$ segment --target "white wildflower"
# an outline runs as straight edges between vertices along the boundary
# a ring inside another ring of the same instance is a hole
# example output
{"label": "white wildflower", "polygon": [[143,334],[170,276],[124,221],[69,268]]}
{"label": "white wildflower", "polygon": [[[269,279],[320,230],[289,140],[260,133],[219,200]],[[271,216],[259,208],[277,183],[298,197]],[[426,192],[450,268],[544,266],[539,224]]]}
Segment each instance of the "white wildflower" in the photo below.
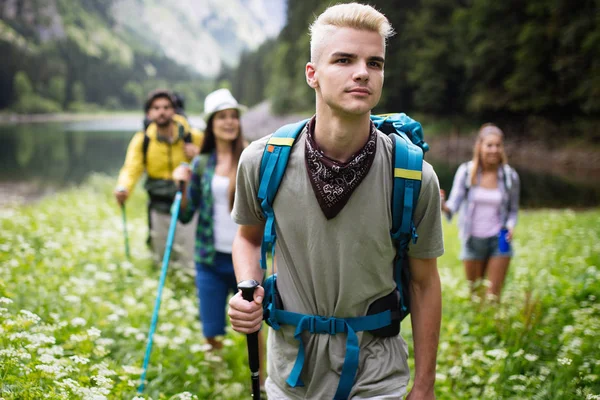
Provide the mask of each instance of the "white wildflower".
{"label": "white wildflower", "polygon": [[0,297],[0,304],[10,304],[14,302],[10,299],[11,298],[4,297]]}
{"label": "white wildflower", "polygon": [[454,378],[458,377],[461,373],[462,372],[462,368],[460,366],[456,365],[449,370],[449,372],[450,376]]}
{"label": "white wildflower", "polygon": [[69,357],[74,363],[83,365],[88,364],[90,360],[87,358],[75,355],[70,357]]}
{"label": "white wildflower", "polygon": [[141,375],[141,374],[143,371],[143,369],[135,366],[123,366],[122,368],[124,373],[128,374],[129,375]]}
{"label": "white wildflower", "polygon": [[49,354],[43,354],[39,357],[39,361],[44,364],[51,364],[55,362],[56,360],[57,359],[53,356]]}
{"label": "white wildflower", "polygon": [[64,300],[70,303],[79,303],[81,300],[79,296],[73,295],[67,295],[63,297]]}
{"label": "white wildflower", "polygon": [[571,365],[572,361],[570,358],[564,357],[563,358],[559,358],[557,361],[562,365]]}
{"label": "white wildflower", "polygon": [[176,394],[176,395],[172,397],[172,399],[183,400],[190,400],[197,399],[197,397],[188,392],[181,392],[183,393]]}
{"label": "white wildflower", "polygon": [[90,339],[93,340],[99,338],[101,335],[101,331],[98,329],[94,327],[91,327],[91,328],[87,330],[87,334]]}
{"label": "white wildflower", "polygon": [[572,333],[576,330],[575,329],[573,326],[569,325],[565,326],[564,325],[562,332],[564,334],[568,333]]}
{"label": "white wildflower", "polygon": [[532,362],[537,361],[539,357],[537,355],[531,354],[525,354],[524,358],[529,361]]}
{"label": "white wildflower", "polygon": [[96,382],[96,383],[99,387],[108,388],[112,388],[113,384],[113,380],[105,376],[99,375],[96,376],[92,376],[92,380]]}
{"label": "white wildflower", "polygon": [[73,327],[84,326],[88,323],[87,322],[84,318],[78,317],[76,317],[70,321],[70,323]]}
{"label": "white wildflower", "polygon": [[106,346],[104,347],[112,346],[115,342],[115,340],[111,338],[100,338],[96,340],[96,344],[100,346]]}
{"label": "white wildflower", "polygon": [[36,369],[51,375],[57,375],[62,372],[62,367],[56,364],[51,365],[45,364],[39,364],[35,366],[35,370]]}
{"label": "white wildflower", "polygon": [[508,355],[508,353],[503,349],[492,349],[494,350],[490,350],[485,353],[487,356],[495,358],[496,360],[500,360],[505,359]]}
{"label": "white wildflower", "polygon": [[20,314],[22,314],[24,319],[27,321],[34,322],[32,323],[37,323],[42,320],[41,319],[38,315],[27,310],[20,310]]}
{"label": "white wildflower", "polygon": [[69,337],[69,341],[76,343],[82,342],[88,339],[86,335],[81,335],[73,334]]}
{"label": "white wildflower", "polygon": [[168,337],[161,335],[155,334],[153,338],[154,342],[158,348],[163,348],[167,346],[169,341]]}
{"label": "white wildflower", "polygon": [[519,357],[523,355],[525,353],[523,349],[520,349],[511,355],[514,357]]}
{"label": "white wildflower", "polygon": [[205,352],[211,350],[212,348],[212,346],[211,345],[206,343],[207,344],[194,344],[190,346],[190,351],[193,353],[201,352]]}

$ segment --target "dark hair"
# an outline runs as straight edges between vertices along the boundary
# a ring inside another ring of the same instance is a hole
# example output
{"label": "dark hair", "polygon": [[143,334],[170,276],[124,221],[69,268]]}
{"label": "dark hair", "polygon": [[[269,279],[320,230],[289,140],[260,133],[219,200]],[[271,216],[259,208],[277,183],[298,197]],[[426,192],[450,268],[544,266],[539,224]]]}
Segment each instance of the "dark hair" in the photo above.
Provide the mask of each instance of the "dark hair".
{"label": "dark hair", "polygon": [[159,98],[164,98],[169,100],[173,108],[175,108],[176,104],[173,96],[171,92],[165,89],[158,89],[151,91],[148,95],[144,105],[144,110],[147,114],[154,101]]}
{"label": "dark hair", "polygon": [[[230,174],[230,183],[228,191],[229,195],[229,202],[230,208],[232,208],[235,194],[236,174],[239,161],[242,152],[246,146],[246,142],[243,137],[241,123],[239,126],[239,133],[236,139],[232,141],[232,162]],[[211,115],[206,124],[202,146],[200,153],[203,154],[209,154],[216,150],[216,141],[213,128],[213,123],[216,112]],[[236,110],[239,120],[240,116],[239,110]]]}

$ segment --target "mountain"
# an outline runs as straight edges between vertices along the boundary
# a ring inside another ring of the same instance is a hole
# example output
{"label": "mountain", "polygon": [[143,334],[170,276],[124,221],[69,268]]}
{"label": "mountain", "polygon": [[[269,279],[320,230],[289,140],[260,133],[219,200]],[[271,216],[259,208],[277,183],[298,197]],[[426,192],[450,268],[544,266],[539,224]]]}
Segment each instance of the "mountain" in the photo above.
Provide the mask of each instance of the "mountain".
{"label": "mountain", "polygon": [[113,6],[112,15],[116,22],[115,31],[136,39],[143,45],[160,52],[182,65],[186,65],[204,76],[215,76],[224,64],[235,66],[242,52],[254,50],[267,39],[277,35],[285,22],[285,0],[117,0]]}
{"label": "mountain", "polygon": [[185,94],[189,107],[200,109],[203,96],[213,89],[215,79],[226,65],[228,71],[238,63],[242,54],[253,51],[269,38],[277,36],[285,21],[287,0],[0,0],[0,77],[0,109],[9,108],[18,112],[54,112],[58,110],[84,111],[99,107],[108,109],[137,108],[142,105],[147,92],[157,87],[168,87]]}
{"label": "mountain", "polygon": [[[216,76],[224,64],[232,67],[236,65],[242,52],[254,50],[267,39],[277,35],[285,22],[286,0],[116,0],[108,1],[80,0],[67,4],[62,0],[17,0],[0,2],[0,39],[35,47],[36,43],[28,43],[27,33],[33,31],[37,33],[38,44],[67,36],[74,39],[91,55],[105,54],[121,64],[131,64],[132,49],[141,49],[163,55],[207,77]],[[19,29],[12,29],[10,24],[4,22],[20,21]]]}

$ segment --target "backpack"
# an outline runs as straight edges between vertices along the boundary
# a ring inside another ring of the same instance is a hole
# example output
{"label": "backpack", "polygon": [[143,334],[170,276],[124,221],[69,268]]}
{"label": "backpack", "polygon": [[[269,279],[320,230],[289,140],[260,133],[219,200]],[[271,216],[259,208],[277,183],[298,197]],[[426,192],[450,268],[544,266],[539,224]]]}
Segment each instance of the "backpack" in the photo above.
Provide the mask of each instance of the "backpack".
{"label": "backpack", "polygon": [[[407,252],[410,241],[416,242],[418,238],[413,220],[414,209],[420,194],[423,155],[430,147],[424,142],[421,125],[403,113],[371,116],[372,121],[378,129],[389,136],[393,142],[393,164],[392,229],[390,234],[397,250],[394,262],[394,277],[397,289],[389,295],[374,302],[365,317],[341,318],[307,315],[286,311],[277,290],[275,273],[268,277],[263,284],[265,295],[263,303],[263,316],[268,325],[277,331],[284,324],[296,326],[295,338],[299,341],[299,350],[295,364],[286,382],[292,387],[303,386],[300,376],[304,360],[304,347],[301,336],[302,331],[307,330],[313,333],[347,333],[346,354],[339,383],[334,399],[347,399],[350,393],[358,365],[359,345],[355,331],[367,331],[378,336],[396,336],[400,330],[400,322],[410,313],[409,283],[410,279]],[[279,186],[283,178],[291,150],[299,133],[303,130],[308,120],[302,121],[281,127],[268,141],[261,160],[258,196],[266,221],[261,246],[261,268],[267,270],[267,254],[273,260],[276,240],[275,217],[272,206]]]}

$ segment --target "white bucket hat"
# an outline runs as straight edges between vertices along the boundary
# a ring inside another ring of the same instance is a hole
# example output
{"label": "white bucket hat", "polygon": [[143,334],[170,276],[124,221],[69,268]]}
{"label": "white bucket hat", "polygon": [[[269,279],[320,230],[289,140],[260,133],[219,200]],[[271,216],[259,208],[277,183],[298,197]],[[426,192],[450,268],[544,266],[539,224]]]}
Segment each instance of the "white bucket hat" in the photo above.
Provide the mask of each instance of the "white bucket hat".
{"label": "white bucket hat", "polygon": [[204,111],[203,118],[206,123],[209,119],[216,112],[228,109],[237,109],[240,115],[247,110],[246,106],[239,104],[228,89],[223,88],[212,92],[206,96],[204,104]]}

